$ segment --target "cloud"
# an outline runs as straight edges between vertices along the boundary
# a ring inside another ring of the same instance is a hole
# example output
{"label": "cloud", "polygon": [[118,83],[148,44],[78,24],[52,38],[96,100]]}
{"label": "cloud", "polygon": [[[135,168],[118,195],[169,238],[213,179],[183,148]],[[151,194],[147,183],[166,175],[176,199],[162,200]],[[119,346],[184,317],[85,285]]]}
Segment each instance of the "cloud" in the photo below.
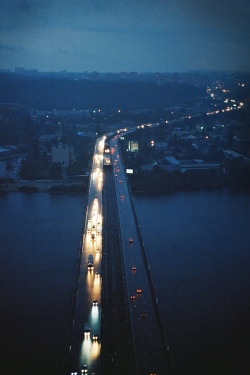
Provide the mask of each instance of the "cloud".
{"label": "cloud", "polygon": [[[146,69],[146,63],[152,70],[154,63],[163,66],[170,66],[173,61],[178,61],[179,66],[185,67],[185,60],[189,60],[189,68],[198,61],[209,60],[211,65],[220,63],[226,65],[226,59],[215,54],[219,51],[226,51],[225,46],[240,45],[239,49],[231,48],[243,56],[238,56],[241,63],[245,58],[250,41],[250,29],[248,25],[250,13],[250,2],[245,0],[232,1],[228,0],[116,0],[0,0],[0,47],[7,62],[7,54],[12,57],[15,65],[14,54],[21,56],[21,52],[26,49],[22,60],[28,63],[32,60],[34,64],[42,60],[49,70],[50,60],[54,70],[59,61],[63,70],[63,63],[67,61],[67,68],[71,63],[75,70],[80,70],[81,58],[90,62],[90,66],[95,66],[94,60],[99,60],[99,65],[95,69],[102,71],[106,69],[111,70],[110,66],[122,66],[124,60],[133,70],[135,64]],[[226,52],[226,58],[230,60],[230,52]]]}

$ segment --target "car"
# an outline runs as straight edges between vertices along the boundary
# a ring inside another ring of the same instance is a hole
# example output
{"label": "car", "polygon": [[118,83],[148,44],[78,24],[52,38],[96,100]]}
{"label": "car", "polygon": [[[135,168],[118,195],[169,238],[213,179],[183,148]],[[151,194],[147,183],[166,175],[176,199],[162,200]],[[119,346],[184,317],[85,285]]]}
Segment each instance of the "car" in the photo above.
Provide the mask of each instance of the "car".
{"label": "car", "polygon": [[99,247],[96,251],[99,253],[100,251]]}
{"label": "car", "polygon": [[117,178],[118,176],[116,173],[115,177]]}
{"label": "car", "polygon": [[93,336],[93,341],[97,341],[98,340],[98,336],[99,335],[95,334]]}
{"label": "car", "polygon": [[84,337],[86,338],[90,337],[90,333],[91,329],[88,323],[85,323],[84,326]]}
{"label": "car", "polygon": [[122,184],[122,181],[120,180],[119,179],[119,183]]}
{"label": "car", "polygon": [[97,306],[98,304],[97,300],[93,300],[93,306]]}
{"label": "car", "polygon": [[135,296],[133,295],[130,296],[131,300],[135,300]]}
{"label": "car", "polygon": [[146,318],[146,314],[142,313],[140,314],[142,315],[140,315],[142,319],[145,319]]}
{"label": "car", "polygon": [[136,267],[134,265],[132,268],[132,271],[136,271]]}
{"label": "car", "polygon": [[133,239],[130,238],[129,241],[130,245],[131,244],[133,243]]}
{"label": "car", "polygon": [[124,196],[121,196],[121,200],[124,200]]}
{"label": "car", "polygon": [[83,365],[81,371],[82,375],[83,374],[88,372],[87,365]]}
{"label": "car", "polygon": [[96,279],[97,278],[101,277],[100,276],[100,275],[97,271],[95,274]]}
{"label": "car", "polygon": [[138,289],[136,290],[137,294],[141,294],[142,292],[142,290],[140,289]]}
{"label": "car", "polygon": [[71,375],[78,375],[78,372],[75,370],[74,369],[71,373]]}

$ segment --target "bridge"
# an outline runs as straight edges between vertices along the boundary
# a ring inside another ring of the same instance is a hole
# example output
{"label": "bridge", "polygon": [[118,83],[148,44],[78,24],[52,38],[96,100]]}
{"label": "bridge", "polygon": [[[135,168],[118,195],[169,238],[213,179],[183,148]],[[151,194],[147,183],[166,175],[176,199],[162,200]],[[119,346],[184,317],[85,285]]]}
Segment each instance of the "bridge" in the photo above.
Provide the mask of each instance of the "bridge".
{"label": "bridge", "polygon": [[[93,159],[92,170],[90,177],[87,207],[82,229],[83,233],[80,244],[74,295],[72,301],[72,310],[65,353],[65,359],[62,374],[104,374],[165,375],[171,375],[172,371],[167,344],[162,326],[156,298],[154,292],[143,244],[130,190],[119,150],[119,134],[114,134],[110,139],[111,154],[109,163],[103,163],[103,153],[105,142],[104,137],[97,140]],[[87,264],[93,260],[93,268]]]}

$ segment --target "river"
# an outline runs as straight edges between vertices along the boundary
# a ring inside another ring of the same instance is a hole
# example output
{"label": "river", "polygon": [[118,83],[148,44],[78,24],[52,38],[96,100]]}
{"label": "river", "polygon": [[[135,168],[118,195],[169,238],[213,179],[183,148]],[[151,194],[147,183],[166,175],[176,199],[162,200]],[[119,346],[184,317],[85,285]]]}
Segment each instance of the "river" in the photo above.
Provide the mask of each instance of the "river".
{"label": "river", "polygon": [[32,194],[16,193],[0,194],[0,259],[1,275],[0,292],[1,300],[0,315],[1,349],[0,374],[9,374],[50,375],[61,374],[63,357],[65,348],[73,292],[80,235],[86,200],[86,196],[52,195],[45,193]]}
{"label": "river", "polygon": [[250,276],[249,272],[250,266],[250,192],[235,192],[224,190],[190,192],[161,196],[135,196],[134,201],[153,281],[166,334],[175,375],[228,374],[250,374]]}
{"label": "river", "polygon": [[[155,288],[175,375],[185,375],[248,374],[250,367],[250,274],[250,247],[250,192],[234,192],[223,189],[219,191],[203,191],[180,193],[162,196],[135,196],[134,201]],[[0,373],[55,375],[61,372],[72,298],[80,233],[87,196],[11,193],[0,195],[0,256],[1,278],[0,288],[1,304],[0,310],[1,344]]]}

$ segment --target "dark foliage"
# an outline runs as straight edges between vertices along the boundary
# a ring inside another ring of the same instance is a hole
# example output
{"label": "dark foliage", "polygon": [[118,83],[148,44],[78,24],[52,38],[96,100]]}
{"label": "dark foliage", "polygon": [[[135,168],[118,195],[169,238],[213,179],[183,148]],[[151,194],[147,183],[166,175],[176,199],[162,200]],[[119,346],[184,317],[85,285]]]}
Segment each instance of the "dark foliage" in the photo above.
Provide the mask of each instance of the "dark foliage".
{"label": "dark foliage", "polygon": [[79,80],[77,81],[64,78],[40,77],[29,77],[7,74],[0,74],[0,84],[2,89],[0,95],[0,102],[21,104],[27,108],[32,108],[52,110],[53,109],[87,109],[96,108],[109,109],[116,108],[125,109],[146,108],[155,109],[162,108],[176,103],[177,99],[182,102],[194,97],[205,95],[205,89],[200,88],[187,84],[173,84],[169,83],[159,86],[154,83],[144,82],[108,82]]}

